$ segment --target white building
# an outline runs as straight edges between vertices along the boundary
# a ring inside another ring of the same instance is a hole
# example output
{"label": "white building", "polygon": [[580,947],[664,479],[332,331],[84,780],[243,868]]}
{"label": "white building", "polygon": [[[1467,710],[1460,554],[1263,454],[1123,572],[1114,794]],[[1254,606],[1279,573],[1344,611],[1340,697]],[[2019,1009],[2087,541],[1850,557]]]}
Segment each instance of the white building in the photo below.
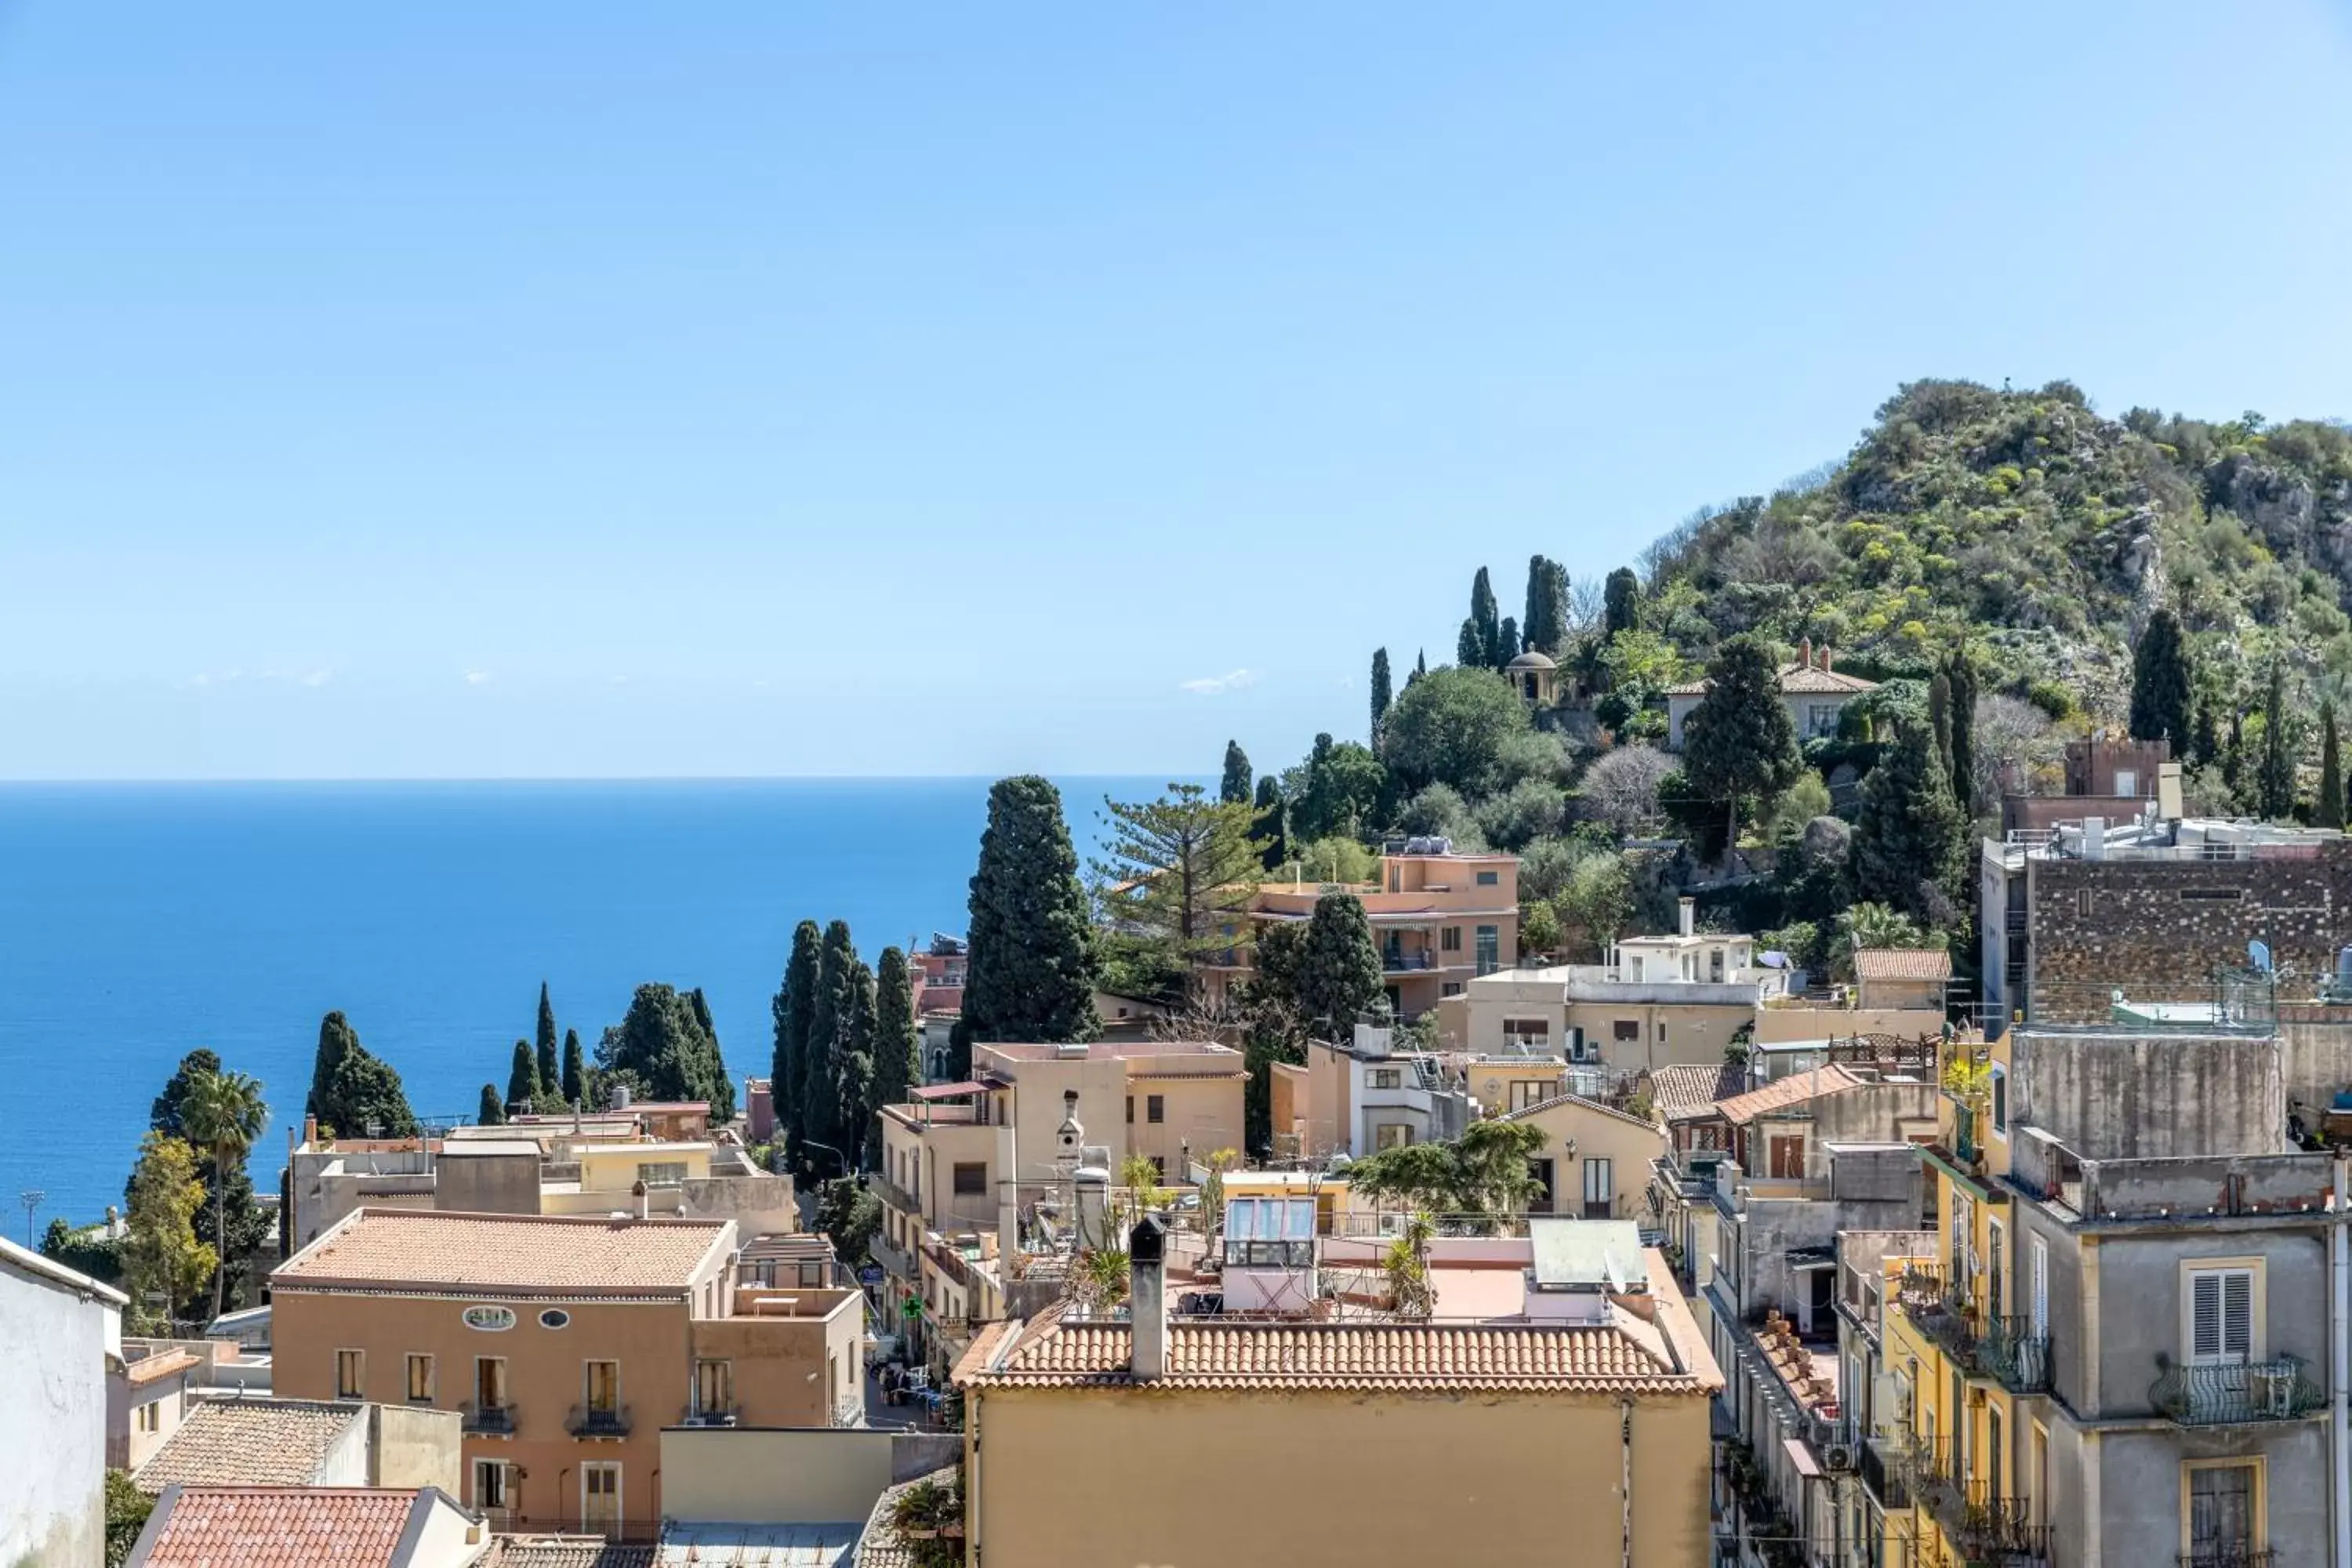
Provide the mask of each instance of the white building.
{"label": "white building", "polygon": [[104,1561],[104,1474],[106,1459],[109,1359],[121,1360],[123,1294],[5,1239],[0,1241],[0,1561],[15,1568],[92,1568]]}

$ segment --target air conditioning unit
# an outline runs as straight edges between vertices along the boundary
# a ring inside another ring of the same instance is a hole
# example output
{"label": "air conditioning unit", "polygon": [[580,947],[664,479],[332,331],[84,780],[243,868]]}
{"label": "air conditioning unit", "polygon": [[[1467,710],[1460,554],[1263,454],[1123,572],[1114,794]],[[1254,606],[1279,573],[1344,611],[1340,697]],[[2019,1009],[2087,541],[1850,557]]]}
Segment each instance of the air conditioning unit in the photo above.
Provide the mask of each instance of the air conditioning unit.
{"label": "air conditioning unit", "polygon": [[1832,1472],[1843,1472],[1854,1470],[1858,1462],[1856,1445],[1842,1441],[1826,1444],[1822,1453],[1822,1461],[1825,1469]]}
{"label": "air conditioning unit", "polygon": [[1397,1213],[1382,1213],[1378,1215],[1378,1234],[1384,1238],[1396,1238],[1403,1236],[1412,1218],[1411,1215]]}

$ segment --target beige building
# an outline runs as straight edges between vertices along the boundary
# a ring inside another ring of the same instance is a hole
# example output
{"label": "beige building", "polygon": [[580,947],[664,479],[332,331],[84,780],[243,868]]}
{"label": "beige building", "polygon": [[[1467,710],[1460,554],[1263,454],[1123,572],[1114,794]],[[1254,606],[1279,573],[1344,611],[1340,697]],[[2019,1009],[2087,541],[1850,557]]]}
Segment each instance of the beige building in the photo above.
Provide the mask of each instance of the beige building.
{"label": "beige building", "polygon": [[110,1358],[107,1367],[107,1464],[110,1468],[134,1470],[146,1463],[178,1430],[192,1403],[191,1386],[204,1363],[196,1354],[168,1343],[144,1345],[126,1341],[121,1359]]}
{"label": "beige building", "polygon": [[1507,1114],[1505,1120],[1531,1123],[1544,1130],[1548,1139],[1543,1152],[1529,1162],[1544,1191],[1528,1207],[1531,1213],[1591,1219],[1634,1219],[1641,1214],[1651,1169],[1666,1149],[1665,1131],[1656,1123],[1569,1093]]}
{"label": "beige building", "polygon": [[[1317,903],[1327,894],[1348,893],[1360,898],[1381,952],[1386,993],[1393,1013],[1408,1022],[1460,993],[1474,977],[1510,967],[1517,962],[1517,858],[1507,854],[1455,854],[1443,838],[1399,840],[1395,851],[1382,855],[1377,881],[1361,885],[1276,882],[1261,888],[1253,899],[1247,918],[1254,926],[1310,920]],[[1237,926],[1226,933],[1236,940],[1224,963],[1207,971],[1210,1000],[1222,1001],[1227,988],[1248,976],[1253,960],[1248,931]],[[1357,1020],[1330,1020],[1332,1027],[1346,1027]]]}
{"label": "beige building", "polygon": [[131,1476],[137,1489],[152,1496],[173,1485],[204,1486],[437,1488],[455,1498],[464,1486],[459,1414],[415,1405],[257,1397],[198,1397],[179,1428]]}
{"label": "beige building", "polygon": [[1905,1010],[1932,1014],[1940,1022],[1945,1013],[1948,988],[1952,975],[1952,962],[1948,950],[1859,949],[1853,954],[1857,1004],[1863,1009]]}
{"label": "beige building", "polygon": [[661,1516],[657,1437],[662,1426],[681,1424],[822,1426],[862,1420],[862,1299],[856,1290],[756,1286],[740,1278],[733,1222],[430,1214],[362,1208],[273,1274],[276,1388],[285,1396],[425,1405],[461,1413],[466,1504],[500,1521],[565,1525],[593,1531],[652,1522]]}
{"label": "beige building", "polygon": [[[1367,1309],[1357,1317],[1239,1319],[1172,1315],[1159,1223],[1148,1220],[1130,1241],[1138,1320],[1084,1321],[1066,1305],[986,1330],[956,1370],[965,1394],[966,1560],[1040,1568],[1110,1563],[1214,1563],[1223,1568],[1329,1563],[1517,1563],[1589,1558],[1647,1568],[1700,1568],[1710,1561],[1710,1397],[1722,1383],[1715,1362],[1655,1254],[1640,1250],[1632,1226],[1538,1219],[1517,1265],[1467,1270],[1471,1289],[1437,1289],[1438,1300],[1473,1303],[1467,1316],[1410,1320]],[[1242,1267],[1228,1232],[1227,1279]]]}
{"label": "beige building", "polygon": [[[1816,651],[1809,639],[1801,646],[1797,658],[1779,670],[1779,689],[1800,742],[1838,734],[1844,707],[1856,698],[1877,689],[1875,682],[1832,670],[1831,649],[1825,647]],[[1685,721],[1706,696],[1709,682],[1702,679],[1668,689],[1668,750],[1682,750]]]}

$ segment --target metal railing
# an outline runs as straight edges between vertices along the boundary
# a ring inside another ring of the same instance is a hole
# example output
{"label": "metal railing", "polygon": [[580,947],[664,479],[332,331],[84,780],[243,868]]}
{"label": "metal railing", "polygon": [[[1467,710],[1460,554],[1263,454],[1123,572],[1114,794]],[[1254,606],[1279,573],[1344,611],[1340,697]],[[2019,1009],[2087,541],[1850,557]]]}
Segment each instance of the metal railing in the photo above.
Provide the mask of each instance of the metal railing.
{"label": "metal railing", "polygon": [[2178,1568],[2273,1568],[2276,1556],[2275,1549],[2231,1544],[2196,1548],[2177,1556]]}
{"label": "metal railing", "polygon": [[2025,1568],[2049,1561],[2052,1528],[2032,1519],[2032,1507],[2023,1499],[1992,1497],[1987,1481],[1970,1481],[1960,1488],[1958,1507],[1949,1518],[1938,1516],[1964,1561],[1972,1564],[1997,1564],[2003,1568]]}
{"label": "metal railing", "polygon": [[2022,1315],[1989,1319],[1977,1345],[1976,1367],[2015,1394],[2046,1393],[2052,1386],[2051,1342],[2047,1332],[2036,1332],[2031,1318]]}
{"label": "metal railing", "polygon": [[1383,952],[1381,960],[1382,971],[1391,973],[1425,972],[1434,967],[1434,955],[1424,950],[1410,952]]}
{"label": "metal railing", "polygon": [[2172,1365],[2164,1369],[2150,1389],[2150,1403],[2179,1426],[2202,1426],[2245,1424],[2297,1419],[2316,1410],[2325,1404],[2325,1392],[2305,1374],[2298,1358],[2284,1356],[2263,1362],[2224,1365]]}
{"label": "metal railing", "polygon": [[633,1426],[628,1407],[625,1405],[573,1405],[569,1411],[565,1424],[565,1430],[574,1437],[624,1437],[629,1435]]}
{"label": "metal railing", "polygon": [[467,1433],[511,1435],[515,1429],[517,1411],[514,1404],[509,1401],[498,1403],[467,1402],[460,1405],[461,1430]]}
{"label": "metal railing", "polygon": [[732,1400],[722,1403],[706,1404],[697,1401],[684,1414],[681,1425],[688,1426],[714,1427],[730,1427],[739,1424],[740,1405]]}
{"label": "metal railing", "polygon": [[867,1173],[867,1188],[885,1204],[903,1213],[919,1215],[920,1209],[915,1198],[878,1171]]}
{"label": "metal railing", "polygon": [[1876,1436],[1864,1443],[1859,1454],[1859,1468],[1864,1485],[1885,1511],[1891,1513],[1908,1509],[1912,1504],[1908,1441],[1898,1436]]}

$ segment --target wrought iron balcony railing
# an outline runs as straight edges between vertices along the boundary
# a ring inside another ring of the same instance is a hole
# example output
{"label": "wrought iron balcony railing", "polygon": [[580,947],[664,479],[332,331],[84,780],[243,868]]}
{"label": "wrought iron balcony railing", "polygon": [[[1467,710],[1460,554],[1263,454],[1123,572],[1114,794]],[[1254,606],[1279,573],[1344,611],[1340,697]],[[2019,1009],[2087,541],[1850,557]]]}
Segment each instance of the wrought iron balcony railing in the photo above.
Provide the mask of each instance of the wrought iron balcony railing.
{"label": "wrought iron balcony railing", "polygon": [[2179,1553],[2177,1560],[2179,1568],[2273,1568],[2277,1555],[2273,1548],[2235,1545],[2218,1545],[2193,1549],[2190,1552]]}
{"label": "wrought iron balcony railing", "polygon": [[570,1410],[565,1424],[567,1432],[574,1437],[625,1437],[633,1428],[629,1409],[623,1405],[574,1405]]}
{"label": "wrought iron balcony railing", "polygon": [[2166,1366],[2150,1389],[2150,1403],[2177,1424],[2184,1426],[2231,1425],[2297,1419],[2316,1410],[2325,1404],[2325,1392],[2305,1373],[2300,1360],[2287,1355],[2259,1363]]}
{"label": "wrought iron balcony railing", "polygon": [[516,1406],[510,1402],[467,1402],[460,1406],[462,1431],[467,1433],[513,1435],[516,1423]]}
{"label": "wrought iron balcony railing", "polygon": [[698,1401],[685,1412],[682,1424],[687,1426],[715,1427],[730,1427],[739,1424],[740,1405],[732,1401],[707,1404]]}
{"label": "wrought iron balcony railing", "polygon": [[2052,1386],[2051,1342],[2047,1332],[2036,1332],[2031,1319],[2022,1315],[1988,1319],[1976,1347],[1976,1368],[2001,1384],[2003,1387],[2015,1394],[2046,1393]]}

